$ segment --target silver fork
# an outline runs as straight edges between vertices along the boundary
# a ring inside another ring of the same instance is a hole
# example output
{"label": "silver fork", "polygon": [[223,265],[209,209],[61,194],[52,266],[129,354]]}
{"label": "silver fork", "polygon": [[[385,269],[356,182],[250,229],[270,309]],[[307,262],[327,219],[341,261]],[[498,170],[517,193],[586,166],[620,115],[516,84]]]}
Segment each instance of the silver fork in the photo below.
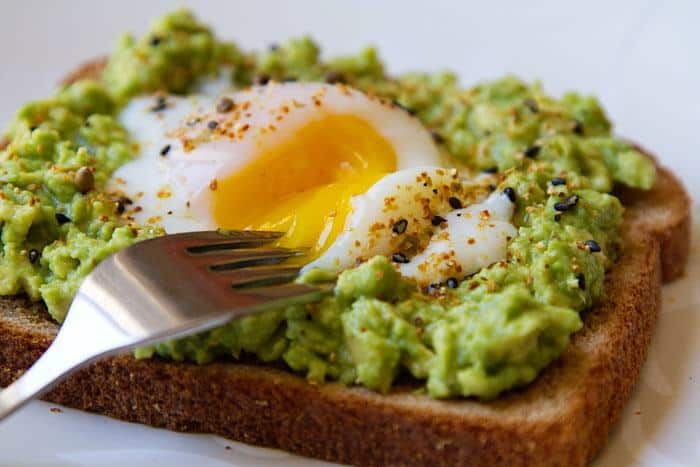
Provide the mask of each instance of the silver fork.
{"label": "silver fork", "polygon": [[44,354],[16,381],[0,392],[0,419],[6,417],[33,398],[38,397],[71,373],[100,358],[124,352],[136,347],[201,332],[224,324],[235,318],[277,307],[317,300],[332,289],[332,284],[314,286],[290,282],[298,275],[299,267],[280,264],[288,259],[303,255],[305,251],[264,246],[284,234],[277,232],[230,231],[210,231],[169,235],[137,243],[103,260],[83,282],[54,341]]}

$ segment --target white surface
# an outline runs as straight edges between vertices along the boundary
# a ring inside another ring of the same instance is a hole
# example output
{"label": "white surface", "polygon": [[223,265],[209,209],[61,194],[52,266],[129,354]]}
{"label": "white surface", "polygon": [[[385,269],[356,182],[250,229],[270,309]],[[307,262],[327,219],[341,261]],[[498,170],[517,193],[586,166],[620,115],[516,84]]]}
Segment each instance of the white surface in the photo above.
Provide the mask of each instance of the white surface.
{"label": "white surface", "polygon": [[[697,154],[700,149],[700,27],[700,1],[682,1],[496,2],[429,2],[313,1],[276,2],[259,1],[193,2],[194,9],[224,37],[236,39],[243,47],[257,47],[308,31],[320,40],[326,52],[352,52],[368,41],[378,45],[391,70],[455,68],[467,83],[512,72],[529,79],[540,78],[550,92],[559,93],[570,88],[599,95],[619,131],[652,149],[683,178],[695,199],[700,199],[700,165]],[[700,465],[700,288],[700,251],[694,246],[687,277],[664,289],[664,305],[641,381],[609,443],[594,465],[598,467],[637,465],[653,466]],[[51,413],[47,404],[35,403],[0,426],[0,465],[58,465],[63,466],[140,465],[311,465],[309,460],[292,460],[284,454],[254,449],[206,436],[181,435],[69,411]],[[0,122],[7,122],[15,108],[27,100],[48,94],[59,77],[80,61],[108,51],[122,30],[142,31],[150,19],[183,2],[128,0],[99,1],[0,1]],[[694,227],[695,239],[700,235],[700,227]]]}

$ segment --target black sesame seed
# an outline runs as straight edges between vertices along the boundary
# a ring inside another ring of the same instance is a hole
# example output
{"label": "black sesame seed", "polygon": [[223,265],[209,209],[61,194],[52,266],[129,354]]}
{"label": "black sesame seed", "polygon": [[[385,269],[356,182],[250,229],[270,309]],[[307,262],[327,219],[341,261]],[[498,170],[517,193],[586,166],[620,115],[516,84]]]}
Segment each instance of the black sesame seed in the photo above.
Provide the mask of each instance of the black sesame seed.
{"label": "black sesame seed", "polygon": [[428,285],[427,291],[429,294],[433,294],[438,293],[441,287],[441,284],[437,283],[432,283]]}
{"label": "black sesame seed", "polygon": [[575,275],[578,283],[578,287],[582,290],[585,290],[586,288],[586,282],[585,277],[583,273],[579,273]]}
{"label": "black sesame seed", "polygon": [[559,222],[561,219],[561,214],[555,214],[554,216],[554,220],[555,222]]}
{"label": "black sesame seed", "polygon": [[538,113],[539,109],[537,103],[532,99],[526,99],[524,103],[527,108],[533,113]]}
{"label": "black sesame seed", "polygon": [[268,46],[269,50],[273,52],[278,50],[279,48],[279,44],[273,42]]}
{"label": "black sesame seed", "polygon": [[156,47],[154,46],[158,46],[161,43],[162,39],[161,37],[157,36],[152,36],[150,40],[150,45]]}
{"label": "black sesame seed", "polygon": [[554,177],[550,182],[553,186],[557,186],[564,185],[566,184],[566,180],[564,178],[558,177]]}
{"label": "black sesame seed", "polygon": [[441,133],[434,129],[430,129],[430,133],[435,143],[440,144],[444,143],[445,140]]}
{"label": "black sesame seed", "polygon": [[599,252],[601,251],[601,247],[600,246],[595,240],[591,239],[585,242],[585,245],[588,247],[589,251],[595,253],[595,252]]}
{"label": "black sesame seed", "polygon": [[450,205],[453,209],[460,209],[462,208],[462,204],[460,200],[458,198],[454,197],[450,197],[448,200],[448,201]]}
{"label": "black sesame seed", "polygon": [[498,173],[498,167],[494,166],[494,167],[487,168],[482,170],[483,173],[489,174],[493,174]]}
{"label": "black sesame seed", "polygon": [[28,257],[29,261],[33,264],[37,262],[41,255],[39,251],[35,249],[31,249],[28,253]]}
{"label": "black sesame seed", "polygon": [[579,200],[579,196],[575,194],[570,196],[563,201],[555,203],[553,208],[557,211],[563,212],[568,211],[574,208],[577,204]]}
{"label": "black sesame seed", "polygon": [[490,191],[495,191],[497,187],[495,184],[489,184],[488,187]]}
{"label": "black sesame seed", "polygon": [[150,109],[153,112],[159,112],[165,110],[167,107],[167,101],[165,97],[163,96],[158,96],[156,100],[156,104]]}
{"label": "black sesame seed", "polygon": [[449,288],[454,289],[458,287],[458,283],[459,284],[457,279],[453,277],[447,279],[446,283]]}
{"label": "black sesame seed", "polygon": [[343,83],[346,82],[345,76],[340,72],[334,70],[330,70],[325,74],[324,79],[326,83],[333,84]]}
{"label": "black sesame seed", "polygon": [[116,202],[116,208],[115,210],[118,216],[124,213],[126,208],[125,205],[126,203],[122,200],[120,200]]}
{"label": "black sesame seed", "polygon": [[416,111],[403,104],[398,101],[394,100],[393,103],[396,106],[400,108],[406,112],[413,116],[414,115],[416,114]]}
{"label": "black sesame seed", "polygon": [[196,125],[201,122],[201,119],[198,117],[191,120],[190,119],[187,123],[186,122],[187,126],[192,127]]}
{"label": "black sesame seed", "polygon": [[392,255],[392,261],[396,263],[404,264],[409,262],[409,259],[402,253],[396,253]]}
{"label": "black sesame seed", "polygon": [[164,157],[168,154],[171,149],[171,145],[170,144],[166,144],[162,149],[161,148],[160,155]]}
{"label": "black sesame seed", "polygon": [[234,103],[232,99],[227,97],[223,97],[218,103],[216,107],[217,112],[222,113],[226,113],[232,110],[234,106]]}
{"label": "black sesame seed", "polygon": [[572,129],[573,132],[578,135],[583,135],[584,131],[583,123],[575,119]]}
{"label": "black sesame seed", "polygon": [[431,222],[433,226],[438,226],[443,223],[448,221],[446,219],[438,215],[434,215],[431,219]]}
{"label": "black sesame seed", "polygon": [[399,219],[392,227],[392,231],[397,234],[403,234],[406,230],[408,225],[408,221],[405,219]]}
{"label": "black sesame seed", "polygon": [[513,204],[516,202],[516,194],[515,190],[511,187],[506,187],[503,191],[503,192]]}
{"label": "black sesame seed", "polygon": [[60,224],[58,225],[62,225],[66,223],[71,222],[71,219],[66,215],[62,213],[56,213],[55,216],[56,221]]}
{"label": "black sesame seed", "polygon": [[271,79],[270,75],[264,74],[260,74],[262,75],[258,75],[253,79],[253,83],[257,85],[266,85]]}
{"label": "black sesame seed", "polygon": [[540,153],[540,149],[541,149],[539,145],[534,145],[529,147],[524,151],[524,155],[529,158],[534,158]]}
{"label": "black sesame seed", "polygon": [[213,120],[207,123],[207,127],[211,130],[213,130],[217,128],[218,124],[218,122]]}

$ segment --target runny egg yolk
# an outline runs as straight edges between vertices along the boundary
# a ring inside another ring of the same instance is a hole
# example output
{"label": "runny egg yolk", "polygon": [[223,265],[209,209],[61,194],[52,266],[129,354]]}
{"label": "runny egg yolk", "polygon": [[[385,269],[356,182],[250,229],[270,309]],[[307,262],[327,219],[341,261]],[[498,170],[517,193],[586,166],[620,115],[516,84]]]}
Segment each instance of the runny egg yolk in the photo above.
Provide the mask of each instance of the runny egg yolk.
{"label": "runny egg yolk", "polygon": [[313,260],[326,250],[342,231],[351,208],[350,197],[366,192],[379,178],[397,169],[397,158],[393,146],[366,121],[354,115],[330,115],[308,123],[285,141],[258,155],[253,161],[225,179],[217,180],[212,196],[212,215],[219,228],[236,229],[273,230],[287,232],[279,242],[278,246],[311,248],[304,262]]}

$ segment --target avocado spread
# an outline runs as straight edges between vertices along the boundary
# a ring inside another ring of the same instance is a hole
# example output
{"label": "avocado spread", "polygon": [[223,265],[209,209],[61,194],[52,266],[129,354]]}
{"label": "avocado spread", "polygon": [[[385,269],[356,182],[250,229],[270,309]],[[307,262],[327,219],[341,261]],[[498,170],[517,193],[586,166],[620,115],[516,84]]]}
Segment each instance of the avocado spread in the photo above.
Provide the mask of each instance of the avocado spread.
{"label": "avocado spread", "polygon": [[[286,80],[341,82],[376,96],[391,99],[415,115],[432,132],[437,143],[456,160],[478,170],[498,174],[498,189],[517,204],[513,222],[520,233],[508,243],[506,258],[461,281],[435,284],[426,290],[401,277],[389,259],[379,256],[339,275],[333,294],[317,303],[274,310],[245,318],[208,332],[136,351],[137,358],[160,357],[201,363],[251,354],[263,361],[279,361],[316,382],[332,379],[386,392],[400,373],[422,382],[431,397],[475,396],[489,399],[508,389],[529,383],[566,348],[572,334],[583,326],[579,314],[604,297],[604,273],[617,259],[623,206],[611,192],[616,183],[647,190],[655,183],[655,165],[627,143],[611,135],[611,125],[595,98],[570,93],[557,100],[545,94],[539,84],[528,84],[512,76],[463,88],[452,73],[416,73],[388,76],[373,47],[356,54],[322,61],[318,44],[303,36],[258,53],[247,52],[217,38],[187,10],[178,10],[156,21],[144,37],[125,36],[112,54],[100,81],[83,80],[61,88],[53,97],[24,105],[6,131],[7,146],[0,154],[0,295],[22,294],[45,303],[52,318],[61,323],[80,282],[102,258],[137,241],[164,233],[159,226],[136,225],[123,212],[130,201],[105,190],[113,171],[134,156],[136,147],[116,117],[133,96],[157,92],[184,94],[226,66],[235,88]],[[313,283],[327,275],[313,269],[298,280]]]}

